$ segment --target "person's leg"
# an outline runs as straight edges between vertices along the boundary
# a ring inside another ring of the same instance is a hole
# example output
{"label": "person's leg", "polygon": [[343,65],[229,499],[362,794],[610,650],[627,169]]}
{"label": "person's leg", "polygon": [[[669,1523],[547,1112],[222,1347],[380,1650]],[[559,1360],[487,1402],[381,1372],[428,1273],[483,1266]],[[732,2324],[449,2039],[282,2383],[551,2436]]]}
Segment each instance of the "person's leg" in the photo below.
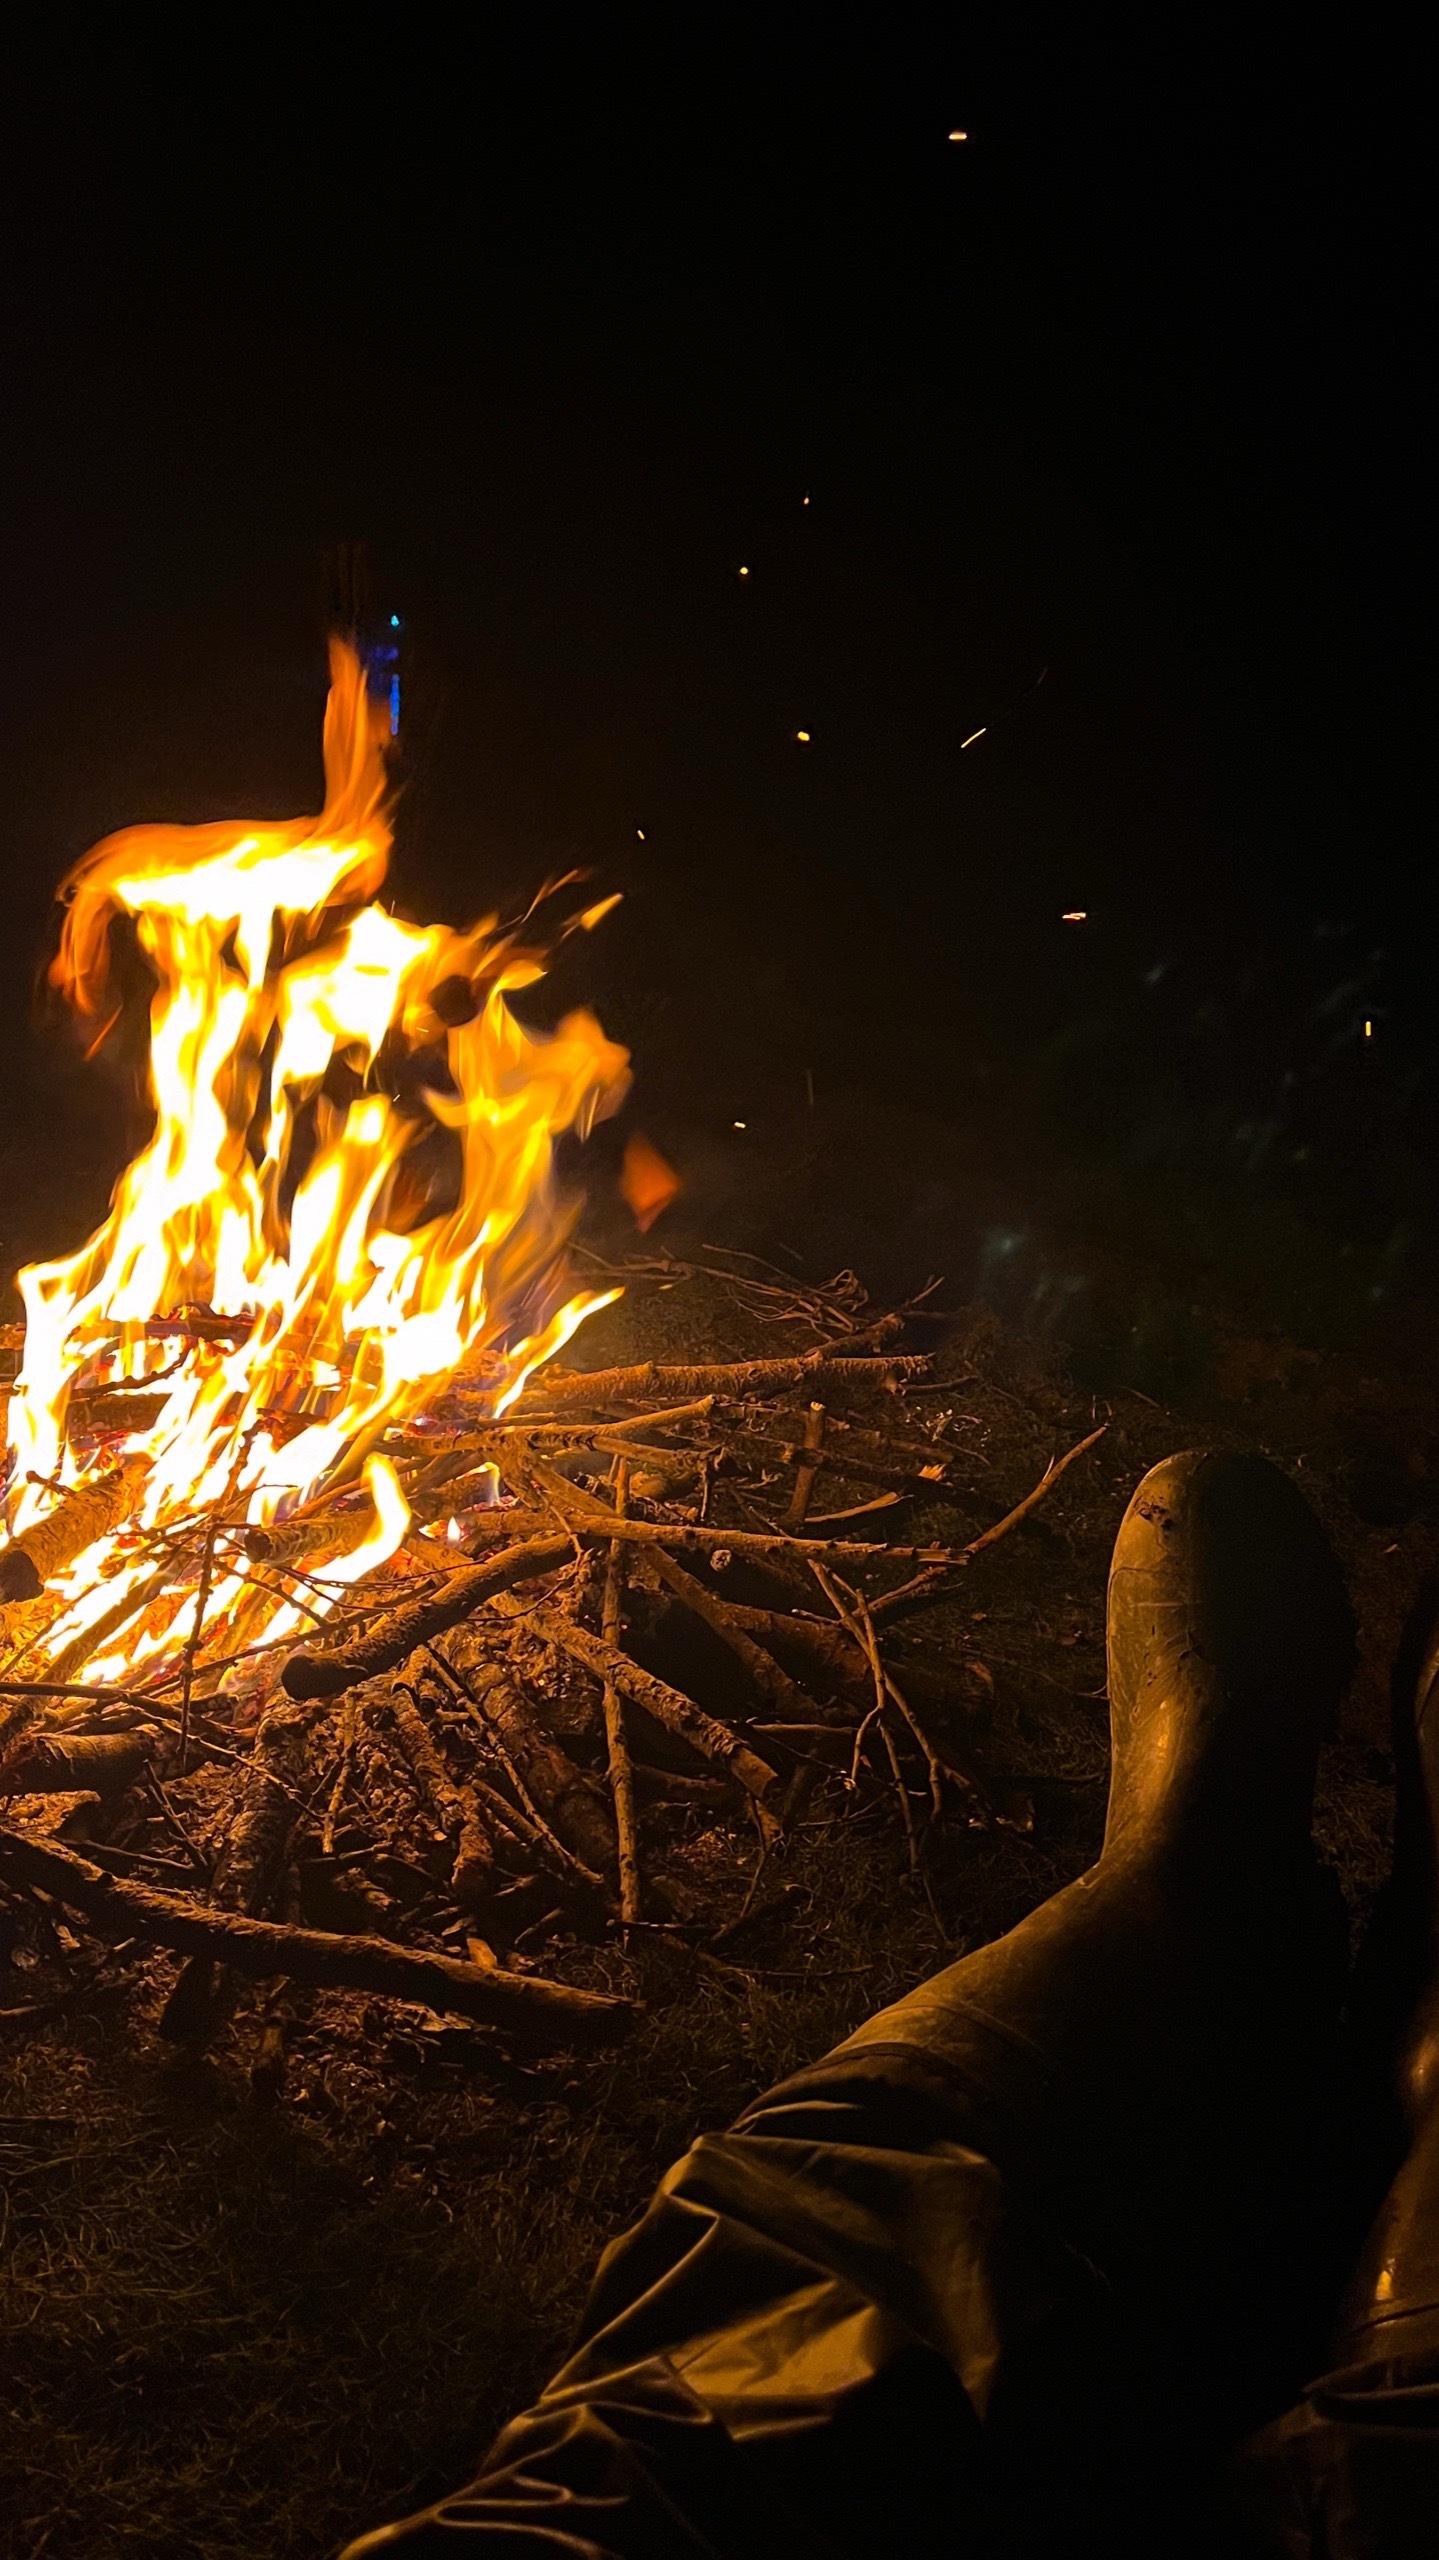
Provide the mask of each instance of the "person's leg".
{"label": "person's leg", "polygon": [[1366,1952],[1358,2025],[1365,2060],[1392,2087],[1399,2164],[1359,2255],[1331,2342],[1331,2369],[1309,2387],[1303,2402],[1247,2448],[1240,2465],[1239,2494],[1257,2549],[1303,2560],[1411,2560],[1439,2549],[1439,1608],[1431,1599],[1406,1643],[1395,1682],[1395,1751],[1398,1800],[1394,1872]]}
{"label": "person's leg", "polygon": [[1307,1835],[1317,1742],[1351,1667],[1352,1622],[1334,1559],[1293,1485],[1261,1460],[1201,1454],[1169,1461],[1144,1480],[1121,1527],[1110,1585],[1111,1802],[1101,1861],[1002,1940],[942,1973],[750,2110],[730,2134],[702,2139],[667,2178],[642,2222],[604,2257],[573,2356],[535,2407],[505,2430],[469,2490],[353,2546],[346,2560],[432,2560],[469,2534],[478,2547],[572,2554],[881,2554],[1081,2546],[1074,2512],[1097,2488],[1084,2474],[1090,2438],[1117,2422],[1104,2379],[1113,2309],[1158,2342],[1171,2392],[1194,2392],[1233,2346],[1223,2322],[1261,2287],[1273,2217],[1271,2166],[1293,2131],[1288,2108],[1334,1973],[1333,1907],[1318,1890]]}

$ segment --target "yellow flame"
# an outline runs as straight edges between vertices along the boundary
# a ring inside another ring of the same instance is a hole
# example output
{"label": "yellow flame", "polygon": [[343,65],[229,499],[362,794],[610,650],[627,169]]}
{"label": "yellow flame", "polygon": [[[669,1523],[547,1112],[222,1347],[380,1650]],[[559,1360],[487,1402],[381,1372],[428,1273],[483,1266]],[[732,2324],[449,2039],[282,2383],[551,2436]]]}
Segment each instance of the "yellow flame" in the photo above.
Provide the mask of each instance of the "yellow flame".
{"label": "yellow flame", "polygon": [[[22,1271],[26,1349],[10,1403],[10,1531],[16,1535],[116,1454],[86,1429],[84,1396],[99,1387],[156,1385],[119,1447],[147,1460],[138,1526],[151,1532],[222,1515],[259,1523],[364,1470],[377,1513],[376,1534],[325,1576],[347,1585],[396,1551],[409,1519],[394,1468],[370,1454],[382,1433],[419,1417],[462,1367],[495,1413],[612,1293],[565,1295],[564,1249],[572,1212],[557,1198],[552,1157],[561,1132],[583,1136],[623,1098],[629,1061],[588,1012],[574,1012],[548,1037],[523,1027],[507,999],[544,975],[544,948],[491,916],[467,931],[405,923],[374,901],[389,857],[384,705],[371,704],[356,653],[336,642],[324,736],[326,805],[312,821],[133,827],[95,847],[64,884],[65,927],[52,974],[96,1048],[118,1017],[116,941],[128,938],[150,971],[148,1086],[154,1132],[118,1180],[106,1222],[77,1253]],[[135,1565],[106,1541],[66,1573],[67,1634],[103,1615]],[[562,931],[594,927],[610,899],[575,915]]]}
{"label": "yellow flame", "polygon": [[353,1585],[372,1569],[385,1562],[397,1551],[409,1528],[412,1513],[391,1464],[381,1456],[372,1456],[366,1463],[365,1482],[375,1508],[376,1522],[373,1532],[356,1550],[326,1566],[321,1578],[328,1584]]}

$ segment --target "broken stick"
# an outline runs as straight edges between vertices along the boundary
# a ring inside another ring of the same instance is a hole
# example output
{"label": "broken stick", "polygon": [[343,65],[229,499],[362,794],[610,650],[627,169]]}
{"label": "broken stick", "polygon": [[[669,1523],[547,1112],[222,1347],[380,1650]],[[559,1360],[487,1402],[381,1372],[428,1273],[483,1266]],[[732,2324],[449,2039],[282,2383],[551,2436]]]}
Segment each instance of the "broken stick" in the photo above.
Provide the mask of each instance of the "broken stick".
{"label": "broken stick", "polygon": [[[646,1571],[661,1582],[684,1606],[710,1626],[739,1660],[756,1688],[781,1716],[804,1721],[813,1703],[741,1626],[728,1604],[690,1573],[686,1572],[661,1546],[651,1544],[643,1559]],[[588,1528],[603,1522],[615,1531],[625,1520],[624,1493],[629,1470],[617,1482],[619,1498],[612,1514],[594,1497],[571,1485],[538,1461],[530,1469],[536,1485],[559,1504],[567,1504]],[[613,1631],[606,1616],[604,1631],[607,1642],[616,1642],[618,1633],[618,1607]],[[621,1539],[612,1535],[610,1547],[611,1572]],[[606,1576],[606,1610],[608,1614],[610,1581]]]}
{"label": "broken stick", "polygon": [[[554,1505],[573,1527],[573,1536],[590,1544],[614,1535],[630,1543],[742,1555],[790,1557],[803,1564],[813,1557],[843,1566],[881,1560],[909,1563],[949,1571],[964,1559],[960,1551],[935,1546],[895,1545],[884,1542],[792,1537],[782,1531],[750,1531],[677,1522],[618,1518],[599,1507],[579,1522],[572,1519],[584,1497],[565,1479],[555,1476]],[[510,1536],[534,1538],[554,1515],[528,1504],[477,1522],[467,1537],[468,1552]]]}
{"label": "broken stick", "polygon": [[615,1839],[599,1789],[546,1732],[527,1694],[486,1651],[479,1629],[463,1624],[451,1633],[444,1654],[436,1647],[426,1648],[429,1662],[482,1723],[521,1796],[526,1822],[541,1821],[540,1835],[558,1851],[560,1863],[580,1874],[589,1885],[605,1890],[604,1878],[614,1867]]}
{"label": "broken stick", "polygon": [[802,1452],[799,1457],[792,1496],[784,1517],[784,1526],[791,1533],[797,1532],[803,1524],[812,1496],[816,1476],[821,1468],[826,1410],[822,1402],[811,1402],[806,1413]]}
{"label": "broken stick", "polygon": [[813,1700],[751,1635],[738,1612],[661,1549],[653,1549],[645,1561],[658,1580],[695,1615],[711,1627],[742,1665],[755,1687],[781,1718],[804,1723],[813,1712]]}

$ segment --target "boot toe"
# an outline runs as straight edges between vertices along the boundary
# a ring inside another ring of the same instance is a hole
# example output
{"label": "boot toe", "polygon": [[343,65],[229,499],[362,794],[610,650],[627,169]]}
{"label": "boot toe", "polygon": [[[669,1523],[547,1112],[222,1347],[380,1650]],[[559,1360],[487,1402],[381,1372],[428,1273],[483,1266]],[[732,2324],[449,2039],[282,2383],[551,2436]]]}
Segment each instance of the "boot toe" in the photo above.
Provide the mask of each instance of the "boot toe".
{"label": "boot toe", "polygon": [[1313,1510],[1287,1475],[1257,1453],[1198,1450],[1172,1456],[1148,1472],[1131,1500],[1115,1544],[1108,1599],[1109,1688],[1114,1757],[1111,1829],[1208,1775],[1242,1815],[1247,1792],[1256,1804],[1285,1798],[1306,1827],[1315,1758],[1353,1669],[1356,1626],[1339,1567]]}

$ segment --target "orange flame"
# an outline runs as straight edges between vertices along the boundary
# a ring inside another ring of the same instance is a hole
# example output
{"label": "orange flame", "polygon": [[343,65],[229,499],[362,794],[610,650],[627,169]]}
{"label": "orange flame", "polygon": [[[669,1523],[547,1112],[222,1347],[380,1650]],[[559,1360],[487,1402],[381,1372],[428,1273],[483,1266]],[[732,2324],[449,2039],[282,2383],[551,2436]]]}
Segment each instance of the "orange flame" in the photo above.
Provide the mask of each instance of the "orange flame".
{"label": "orange flame", "polygon": [[[348,1581],[395,1551],[409,1516],[392,1469],[370,1455],[383,1431],[417,1417],[463,1364],[499,1410],[605,1297],[565,1293],[562,1262],[571,1217],[554,1193],[553,1142],[615,1109],[628,1084],[628,1056],[582,1011],[545,1038],[521,1027],[506,998],[544,975],[544,952],[490,916],[468,932],[405,924],[374,902],[390,850],[382,707],[371,704],[356,653],[335,642],[324,732],[325,806],[316,820],[128,828],[91,850],[64,885],[67,914],[53,975],[95,1049],[119,1015],[111,980],[112,928],[125,917],[154,976],[148,1073],[155,1131],[117,1182],[108,1219],[79,1253],[22,1272],[26,1350],[9,1408],[11,1533],[18,1534],[117,1452],[88,1450],[70,1412],[75,1389],[156,1380],[159,1415],[118,1444],[147,1462],[138,1525],[151,1532],[223,1510],[256,1524],[365,1469],[378,1516],[375,1537],[327,1578]],[[93,1619],[95,1579],[111,1561],[112,1539],[81,1558],[66,1579]],[[217,1573],[208,1624],[241,1587]],[[593,925],[601,905],[562,928]]]}
{"label": "orange flame", "polygon": [[621,1192],[640,1232],[645,1233],[658,1217],[679,1195],[683,1187],[679,1177],[649,1140],[642,1133],[634,1132],[625,1145],[620,1181]]}

